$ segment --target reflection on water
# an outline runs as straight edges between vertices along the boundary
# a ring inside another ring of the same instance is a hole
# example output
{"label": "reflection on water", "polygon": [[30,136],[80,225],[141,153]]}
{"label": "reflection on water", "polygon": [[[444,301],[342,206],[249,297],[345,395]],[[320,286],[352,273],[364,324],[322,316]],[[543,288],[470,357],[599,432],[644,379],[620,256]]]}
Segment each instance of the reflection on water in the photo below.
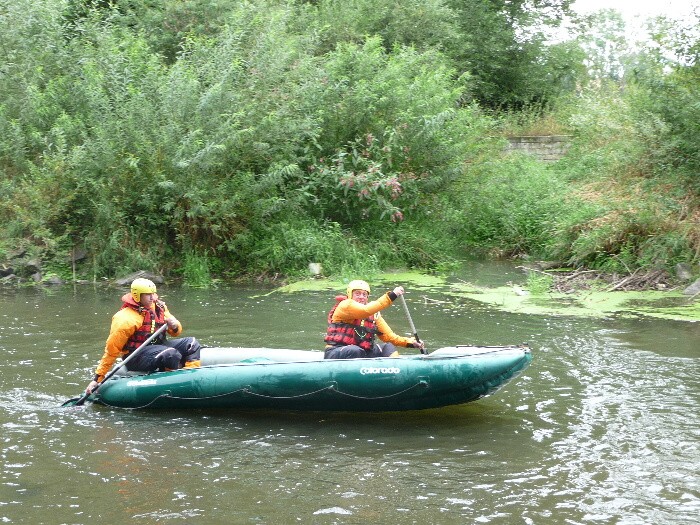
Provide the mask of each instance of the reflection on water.
{"label": "reflection on water", "polygon": [[[453,344],[508,344],[529,341],[535,356],[530,368],[495,396],[467,405],[434,411],[394,414],[288,414],[272,412],[159,412],[114,410],[97,406],[60,408],[60,403],[85,388],[100,354],[121,290],[65,287],[48,293],[34,290],[0,291],[0,350],[6,358],[0,378],[1,457],[0,520],[7,523],[83,523],[105,521],[223,523],[436,523],[559,524],[563,523],[682,524],[696,522],[700,511],[700,423],[700,332],[697,324],[652,320],[583,320],[506,314],[463,300],[406,295],[416,327],[430,349]],[[162,289],[163,296],[190,333],[209,345],[320,348],[326,314],[335,294],[323,292],[263,296],[260,289],[199,291]],[[386,312],[388,322],[398,333],[410,330],[399,307]],[[500,269],[481,270],[480,279],[496,279]]]}

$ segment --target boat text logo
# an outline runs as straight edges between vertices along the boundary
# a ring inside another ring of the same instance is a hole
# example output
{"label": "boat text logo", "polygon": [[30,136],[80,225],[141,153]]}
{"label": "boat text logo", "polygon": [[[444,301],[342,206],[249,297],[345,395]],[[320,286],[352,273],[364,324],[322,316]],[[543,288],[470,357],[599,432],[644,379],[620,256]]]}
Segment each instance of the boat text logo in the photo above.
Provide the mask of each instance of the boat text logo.
{"label": "boat text logo", "polygon": [[401,370],[397,367],[362,367],[360,370],[361,375],[376,374],[400,374]]}

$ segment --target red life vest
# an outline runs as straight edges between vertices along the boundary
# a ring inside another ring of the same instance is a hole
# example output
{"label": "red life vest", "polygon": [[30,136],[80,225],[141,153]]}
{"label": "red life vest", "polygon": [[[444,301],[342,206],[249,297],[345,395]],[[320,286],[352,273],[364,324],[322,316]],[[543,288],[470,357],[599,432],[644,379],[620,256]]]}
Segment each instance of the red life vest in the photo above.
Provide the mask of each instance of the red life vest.
{"label": "red life vest", "polygon": [[[124,302],[121,309],[130,308],[144,315],[142,324],[128,340],[124,348],[128,355],[141,345],[147,339],[165,323],[164,315],[165,311],[165,304],[161,301],[155,300],[155,312],[142,306],[134,301],[130,294],[127,300],[124,296]],[[166,338],[162,335],[152,341],[151,344],[162,344]]]}
{"label": "red life vest", "polygon": [[367,351],[372,349],[374,342],[374,336],[378,332],[375,321],[375,316],[373,315],[365,319],[357,319],[350,323],[332,321],[333,315],[339,303],[348,298],[345,296],[337,296],[335,304],[328,314],[328,324],[327,333],[324,340],[328,345],[337,346],[356,345]]}

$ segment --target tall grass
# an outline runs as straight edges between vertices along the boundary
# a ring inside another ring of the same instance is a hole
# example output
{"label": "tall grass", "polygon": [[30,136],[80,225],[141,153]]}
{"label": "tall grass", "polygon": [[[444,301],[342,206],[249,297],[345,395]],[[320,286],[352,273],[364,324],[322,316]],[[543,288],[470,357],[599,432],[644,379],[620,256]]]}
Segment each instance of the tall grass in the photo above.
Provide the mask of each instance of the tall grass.
{"label": "tall grass", "polygon": [[471,168],[460,182],[448,205],[451,210],[450,231],[467,247],[474,247],[502,256],[528,254],[537,257],[546,257],[551,252],[554,232],[561,217],[573,205],[567,198],[566,179],[530,157],[522,155],[511,155],[498,157]]}
{"label": "tall grass", "polygon": [[213,280],[210,269],[209,257],[205,254],[201,254],[191,251],[183,255],[182,274],[184,285],[195,288],[208,288],[213,285]]}

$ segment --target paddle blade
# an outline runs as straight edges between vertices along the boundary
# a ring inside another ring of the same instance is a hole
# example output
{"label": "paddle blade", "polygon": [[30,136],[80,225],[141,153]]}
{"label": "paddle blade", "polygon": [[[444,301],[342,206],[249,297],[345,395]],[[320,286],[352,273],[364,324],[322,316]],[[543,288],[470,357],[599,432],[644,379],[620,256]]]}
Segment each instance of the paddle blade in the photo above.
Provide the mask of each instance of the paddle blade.
{"label": "paddle blade", "polygon": [[90,394],[86,394],[82,396],[69,399],[63,403],[62,403],[61,407],[82,406],[85,402],[90,396]]}

